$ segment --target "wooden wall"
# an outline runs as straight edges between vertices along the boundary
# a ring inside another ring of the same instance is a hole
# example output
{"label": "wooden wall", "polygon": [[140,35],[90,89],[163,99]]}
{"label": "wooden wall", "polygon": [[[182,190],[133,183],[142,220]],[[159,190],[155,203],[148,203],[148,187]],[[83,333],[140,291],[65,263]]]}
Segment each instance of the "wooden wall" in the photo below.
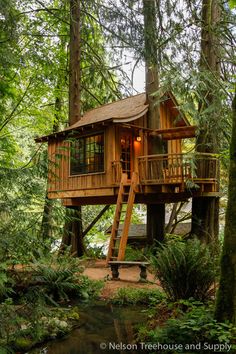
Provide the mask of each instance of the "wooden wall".
{"label": "wooden wall", "polygon": [[[98,188],[104,188],[112,184],[112,163],[115,159],[115,146],[111,142],[115,142],[115,131],[113,127],[108,127],[104,130],[105,134],[104,150],[105,158],[104,172],[94,173],[83,175],[74,175],[70,176],[70,157],[69,142],[56,139],[51,140],[48,145],[49,167],[49,183],[48,192],[57,191],[82,190]],[[93,131],[93,135],[102,131],[101,130],[97,131]]]}
{"label": "wooden wall", "polygon": [[[132,134],[133,138],[133,143],[132,166],[134,171],[138,171],[138,156],[146,156],[148,153],[148,136],[147,131],[140,129],[140,127],[146,127],[147,119],[146,115],[132,122],[131,127],[111,123],[110,125],[98,130],[93,129],[92,133],[86,135],[90,135],[104,131],[104,146],[105,160],[104,172],[94,173],[83,175],[76,175],[70,176],[70,157],[69,142],[62,139],[54,139],[50,140],[48,148],[49,161],[49,182],[48,187],[49,197],[56,198],[55,192],[58,191],[58,198],[77,197],[82,196],[103,195],[107,194],[114,195],[114,169],[111,164],[115,161],[119,164],[121,153],[120,139],[122,132],[126,131]],[[167,129],[174,126],[173,120],[170,109],[167,104],[163,103],[160,107],[161,123],[161,129]],[[181,153],[181,140],[168,141],[168,154]],[[134,140],[138,134],[141,138],[141,142]],[[132,127],[136,124],[137,128]],[[79,136],[84,136],[84,134]]]}
{"label": "wooden wall", "polygon": [[[175,119],[172,115],[171,112],[169,105],[164,102],[160,105],[161,126],[160,129],[166,129],[174,127]],[[182,146],[180,138],[175,140],[169,140],[168,143],[168,153],[171,154],[177,153],[177,154],[182,152]]]}

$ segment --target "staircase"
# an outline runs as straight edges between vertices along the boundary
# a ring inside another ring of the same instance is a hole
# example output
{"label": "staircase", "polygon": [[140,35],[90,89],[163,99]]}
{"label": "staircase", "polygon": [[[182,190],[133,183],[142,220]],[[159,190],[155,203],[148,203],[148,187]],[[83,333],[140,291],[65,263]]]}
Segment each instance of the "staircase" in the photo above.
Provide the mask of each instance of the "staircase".
{"label": "staircase", "polygon": [[[116,208],[112,228],[110,241],[107,258],[107,263],[110,261],[120,261],[124,260],[128,236],[132,213],[133,206],[135,198],[135,194],[137,190],[138,176],[136,172],[133,172],[130,184],[127,184],[127,174],[122,174],[118,195],[117,200]],[[120,237],[118,237],[118,231],[122,213],[126,214],[125,215],[122,233]],[[124,205],[126,205],[127,203],[126,210],[122,210]]]}

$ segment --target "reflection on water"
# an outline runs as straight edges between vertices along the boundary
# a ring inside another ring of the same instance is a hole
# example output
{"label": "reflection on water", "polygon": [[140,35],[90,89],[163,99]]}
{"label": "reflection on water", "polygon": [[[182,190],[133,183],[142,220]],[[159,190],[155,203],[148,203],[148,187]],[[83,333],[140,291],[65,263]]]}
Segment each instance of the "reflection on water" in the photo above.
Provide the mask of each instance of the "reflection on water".
{"label": "reflection on water", "polygon": [[[82,308],[80,312],[81,322],[81,327],[75,330],[66,338],[47,343],[40,349],[35,349],[29,352],[31,354],[83,354],[106,354],[111,353],[115,354],[119,353],[121,354],[126,353],[135,354],[140,352],[135,349],[134,338],[134,325],[144,323],[146,319],[146,315],[141,308],[136,306],[131,307],[121,307],[100,303],[95,305],[89,305]],[[124,347],[128,345],[128,349]]]}

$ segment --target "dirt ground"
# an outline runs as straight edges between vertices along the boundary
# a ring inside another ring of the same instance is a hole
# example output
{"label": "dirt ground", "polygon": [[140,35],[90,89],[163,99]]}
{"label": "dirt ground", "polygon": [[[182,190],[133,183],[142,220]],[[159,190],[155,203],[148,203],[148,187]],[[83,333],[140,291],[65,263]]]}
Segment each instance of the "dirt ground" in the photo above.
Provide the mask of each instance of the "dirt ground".
{"label": "dirt ground", "polygon": [[117,289],[126,287],[129,288],[135,288],[156,289],[160,288],[158,281],[155,279],[154,275],[147,271],[147,277],[148,283],[139,283],[140,270],[138,266],[124,266],[119,268],[119,274],[120,280],[111,280],[112,277],[110,267],[106,267],[105,260],[97,260],[95,261],[91,261],[86,264],[84,274],[88,276],[90,279],[97,280],[105,280],[105,285],[101,295],[102,299],[106,299],[112,296],[117,290]]}

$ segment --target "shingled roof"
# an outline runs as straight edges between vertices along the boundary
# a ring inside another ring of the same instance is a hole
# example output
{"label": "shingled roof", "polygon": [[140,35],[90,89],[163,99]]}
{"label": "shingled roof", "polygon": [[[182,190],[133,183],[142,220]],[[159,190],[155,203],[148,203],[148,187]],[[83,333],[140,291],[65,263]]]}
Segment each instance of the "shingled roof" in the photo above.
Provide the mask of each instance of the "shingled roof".
{"label": "shingled roof", "polygon": [[72,130],[85,125],[93,124],[106,121],[111,120],[116,123],[121,122],[128,122],[137,119],[142,116],[147,112],[148,108],[148,104],[146,104],[146,93],[142,93],[137,95],[133,96],[114,102],[107,104],[89,111],[84,114],[79,121],[67,128],[67,130]]}
{"label": "shingled roof", "polygon": [[84,113],[80,120],[74,124],[57,133],[52,134],[35,139],[36,142],[44,141],[48,140],[48,138],[57,136],[72,130],[75,130],[82,127],[103,122],[107,122],[110,121],[116,123],[124,123],[132,121],[141,117],[148,111],[148,104],[146,104],[146,93],[142,93],[137,95],[122,99],[96,108],[88,111]]}
{"label": "shingled roof", "polygon": [[[130,122],[139,118],[143,116],[147,113],[149,105],[147,104],[145,92],[137,95],[133,96],[110,103],[85,112],[79,121],[72,125],[57,133],[52,134],[39,138],[34,139],[38,142],[43,141],[47,141],[51,137],[55,137],[59,135],[63,135],[69,131],[76,130],[83,127],[104,122],[123,123]],[[178,123],[178,126],[189,125],[189,123],[184,115],[179,111],[177,107],[177,103],[173,95],[169,91],[162,97],[166,96],[166,100],[171,103],[171,108],[173,116],[181,115],[181,119]]]}

